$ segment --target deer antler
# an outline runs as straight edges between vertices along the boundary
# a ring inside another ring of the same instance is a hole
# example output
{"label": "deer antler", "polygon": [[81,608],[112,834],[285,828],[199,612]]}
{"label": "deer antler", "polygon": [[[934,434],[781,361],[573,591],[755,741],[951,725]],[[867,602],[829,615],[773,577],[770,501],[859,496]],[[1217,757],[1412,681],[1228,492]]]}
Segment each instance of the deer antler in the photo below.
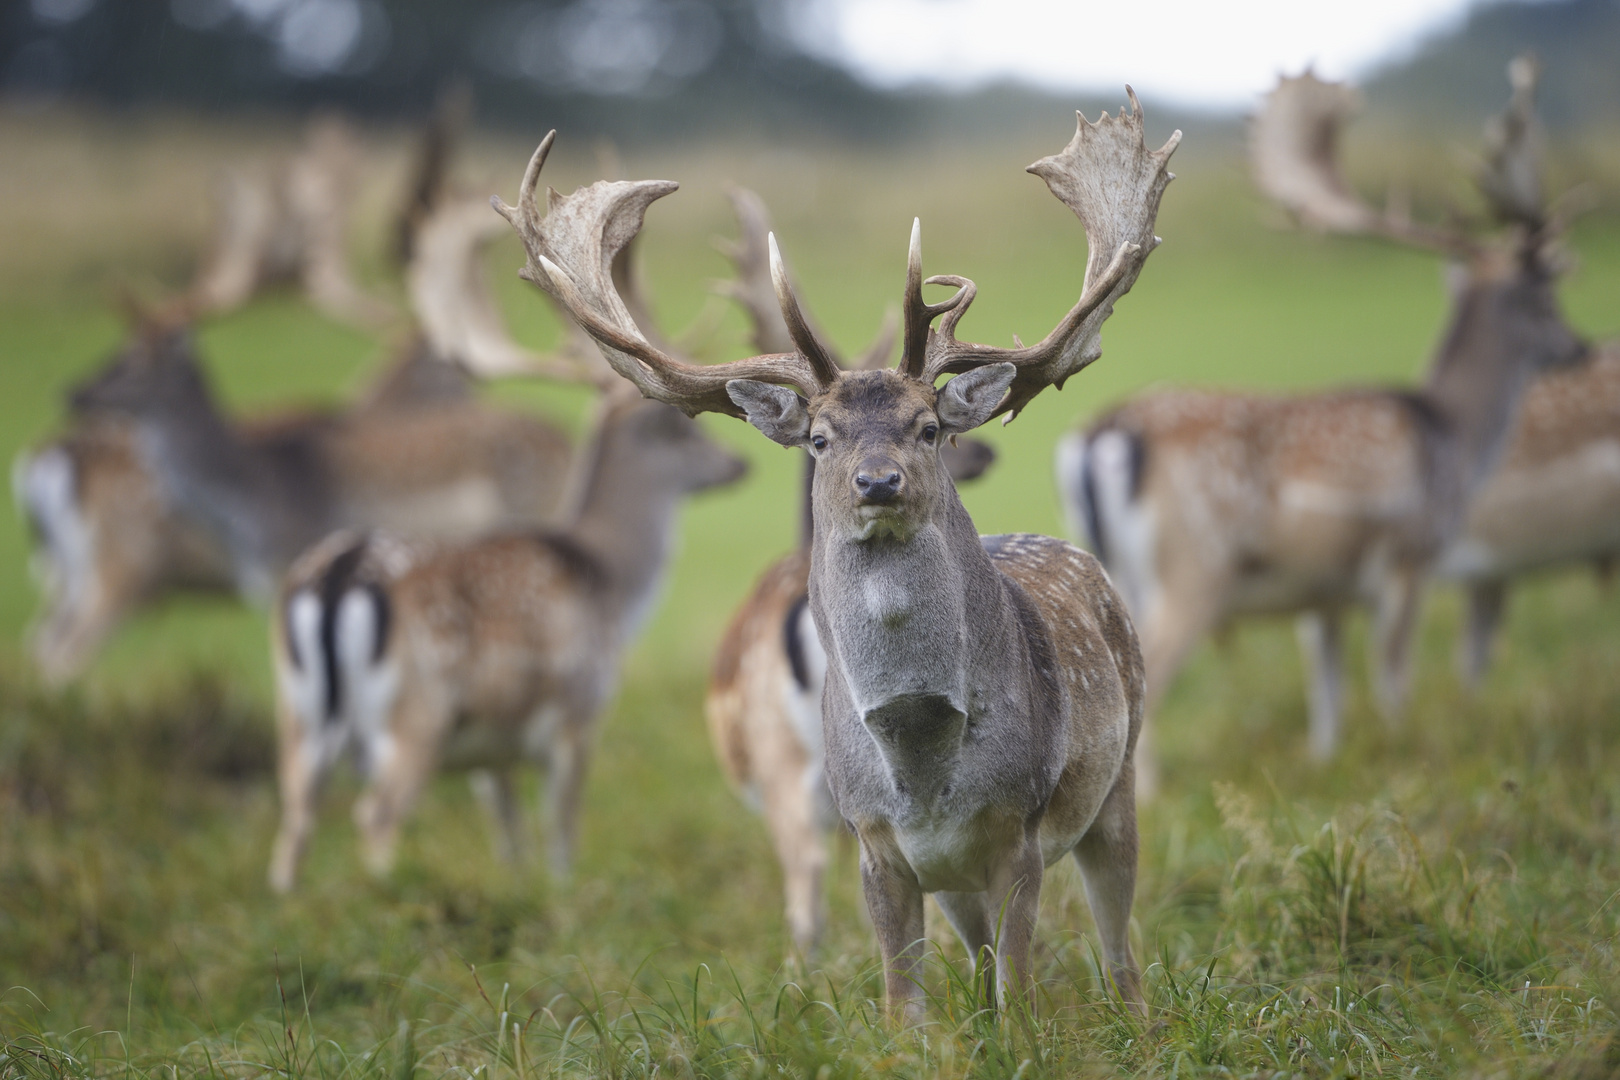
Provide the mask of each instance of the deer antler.
{"label": "deer antler", "polygon": [[482,199],[446,199],[416,226],[415,254],[407,270],[407,284],[415,312],[429,341],[440,355],[459,362],[479,377],[535,376],[565,382],[582,382],[602,388],[621,381],[602,361],[591,339],[563,314],[569,334],[563,346],[553,354],[538,354],[513,340],[490,292],[480,254],[505,229]]}
{"label": "deer antler", "polygon": [[1342,124],[1360,109],[1360,94],[1344,84],[1325,82],[1309,71],[1297,77],[1280,79],[1251,125],[1250,150],[1256,181],[1262,191],[1309,227],[1327,232],[1380,236],[1393,241],[1419,246],[1454,256],[1469,256],[1478,249],[1464,234],[1411,222],[1404,213],[1391,209],[1380,212],[1361,200],[1343,177],[1337,155]]}
{"label": "deer antler", "polygon": [[[1026,170],[1043,178],[1055,196],[1072,209],[1086,230],[1089,248],[1082,294],[1075,306],[1040,343],[1008,349],[957,341],[954,331],[977,293],[970,279],[949,275],[921,278],[920,223],[913,224],[904,315],[905,339],[901,370],[931,383],[941,375],[1008,361],[1018,368],[1013,384],[996,412],[1012,418],[1048,384],[1061,388],[1065,380],[1101,355],[1100,329],[1118,299],[1131,289],[1147,257],[1160,242],[1153,230],[1160,199],[1172,176],[1165,166],[1182,138],[1178,129],[1158,151],[1149,151],[1144,143],[1142,108],[1133,90],[1127,87],[1131,110],[1089,122],[1078,112],[1076,135],[1062,152],[1039,160]],[[922,284],[952,285],[958,291],[943,303],[929,305],[922,300]],[[928,328],[936,316],[944,316],[936,333]]]}
{"label": "deer antler", "polygon": [[542,217],[535,199],[539,176],[555,138],[554,130],[542,142],[527,167],[515,208],[496,198],[491,202],[519,234],[529,258],[520,274],[556,299],[596,341],[611,366],[650,398],[673,404],[690,414],[711,410],[741,417],[743,412],[726,394],[726,382],[738,378],[783,383],[811,396],[835,380],[839,370],[807,328],[784,276],[773,273],[785,319],[798,350],[716,365],[696,365],[678,359],[648,341],[630,313],[613,280],[613,260],[640,230],[648,205],[679,187],[670,181],[598,182],[564,197],[549,189],[547,213]]}
{"label": "deer antler", "polygon": [[[770,268],[771,219],[763,199],[751,190],[734,186],[727,191],[741,230],[736,241],[718,240],[716,246],[732,263],[736,271],[735,279],[715,283],[715,291],[734,300],[744,309],[753,328],[752,339],[762,353],[791,352],[794,348],[793,340],[782,314]],[[873,341],[856,361],[855,366],[861,370],[884,366],[892,350],[896,326],[891,310]],[[826,341],[813,320],[806,312],[805,321],[818,342]],[[841,368],[848,366],[832,347],[824,345],[825,350]],[[784,259],[783,263],[792,293],[797,293],[797,287]]]}
{"label": "deer antler", "polygon": [[[1076,134],[1064,151],[1029,166],[1081,220],[1091,245],[1081,299],[1053,331],[1036,346],[1005,349],[957,341],[953,332],[977,290],[966,278],[938,277],[928,281],[956,285],[959,291],[943,304],[929,305],[921,299],[920,227],[914,224],[904,314],[905,346],[900,373],[925,381],[1004,361],[1019,369],[998,411],[1015,414],[1047,385],[1057,385],[1100,355],[1100,328],[1118,298],[1128,291],[1158,240],[1152,229],[1164,188],[1172,178],[1164,166],[1181,138],[1178,130],[1159,151],[1149,152],[1143,142],[1141,105],[1127,87],[1132,109],[1090,124],[1079,115]],[[540,172],[556,136],[551,132],[530,160],[515,207],[492,201],[523,240],[529,259],[520,274],[557,299],[596,341],[612,367],[648,396],[675,405],[690,414],[707,411],[744,415],[725,390],[730,380],[749,379],[793,386],[808,398],[828,388],[842,375],[842,367],[807,323],[773,234],[766,237],[773,289],[793,350],[704,367],[683,362],[650,343],[637,326],[614,283],[613,260],[640,230],[648,205],[678,188],[671,181],[598,182],[564,197],[551,190],[543,219],[534,198]],[[937,335],[929,325],[938,316],[945,316]]]}
{"label": "deer antler", "polygon": [[1532,56],[1526,55],[1511,60],[1506,71],[1513,91],[1507,107],[1486,125],[1486,148],[1484,165],[1476,180],[1495,217],[1501,222],[1519,224],[1533,231],[1539,230],[1546,224],[1547,216],[1541,173],[1541,156],[1545,139],[1535,111],[1535,94],[1540,72],[1539,63]]}

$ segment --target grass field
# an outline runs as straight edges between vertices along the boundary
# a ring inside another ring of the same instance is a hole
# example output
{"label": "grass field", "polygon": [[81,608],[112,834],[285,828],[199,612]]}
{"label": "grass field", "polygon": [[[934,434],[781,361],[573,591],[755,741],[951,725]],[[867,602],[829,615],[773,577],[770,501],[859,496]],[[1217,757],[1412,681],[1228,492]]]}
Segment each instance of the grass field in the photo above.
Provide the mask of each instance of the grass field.
{"label": "grass field", "polygon": [[[178,602],[131,624],[81,685],[49,692],[29,673],[20,641],[33,604],[23,527],[8,510],[0,524],[0,1068],[0,1076],[132,1075],[459,1076],[1073,1076],[1077,1075],[1604,1076],[1620,1070],[1620,858],[1620,604],[1584,571],[1533,582],[1514,597],[1499,665],[1476,697],[1460,691],[1449,664],[1458,603],[1442,593],[1429,604],[1410,714],[1387,728],[1354,686],[1345,752],[1326,768],[1305,758],[1303,688],[1289,627],[1260,622],[1198,652],[1161,716],[1167,790],[1146,808],[1134,938],[1152,1000],[1148,1026],[1120,1013],[1100,989],[1079,878],[1066,863],[1048,875],[1039,940],[1040,994],[1035,1015],[996,1018],[974,1009],[959,948],[931,909],[930,1026],[899,1034],[877,1022],[877,950],[861,915],[852,844],[837,850],[827,948],[812,965],[785,967],[778,875],[762,825],[724,788],[699,711],[711,647],[756,574],[793,541],[796,460],[736,421],[708,417],[709,428],[756,463],[748,482],[690,505],[675,570],[602,728],[574,881],[497,864],[466,783],[438,781],[408,831],[397,873],[384,883],[364,876],[346,811],[353,781],[334,785],[301,893],[278,901],[263,883],[276,812],[263,616],[222,602]],[[993,473],[963,495],[982,531],[1060,531],[1049,453],[1061,430],[1136,389],[1164,382],[1288,388],[1415,380],[1439,331],[1445,299],[1435,260],[1369,243],[1321,240],[1273,228],[1236,159],[1189,131],[1158,227],[1166,241],[1106,329],[1104,360],[988,437],[1001,454]],[[629,156],[626,173],[682,179],[685,189],[651,211],[644,250],[659,311],[674,328],[696,318],[724,264],[707,240],[731,231],[720,183],[735,179],[765,194],[808,303],[846,351],[858,349],[899,295],[909,219],[922,215],[927,268],[974,276],[981,296],[962,334],[1002,344],[1042,333],[1077,296],[1085,251],[1077,223],[1022,167],[1069,136],[1061,114],[1044,136],[880,153],[724,146]],[[238,132],[178,121],[2,117],[0,142],[0,450],[8,456],[59,424],[61,390],[115,345],[121,330],[105,299],[119,277],[153,289],[181,281],[206,217],[199,203],[213,164],[250,141]],[[201,330],[223,397],[235,408],[341,397],[386,349],[277,296]],[[1582,264],[1563,292],[1573,323],[1595,338],[1620,334],[1620,215],[1588,216],[1571,242]],[[553,331],[504,241],[491,261],[512,321],[537,344]],[[528,147],[489,142],[468,171],[510,198]],[[580,394],[506,386],[493,392],[576,423]],[[596,158],[564,135],[554,159],[560,189],[589,178]],[[377,252],[387,185],[369,192],[356,244]]]}

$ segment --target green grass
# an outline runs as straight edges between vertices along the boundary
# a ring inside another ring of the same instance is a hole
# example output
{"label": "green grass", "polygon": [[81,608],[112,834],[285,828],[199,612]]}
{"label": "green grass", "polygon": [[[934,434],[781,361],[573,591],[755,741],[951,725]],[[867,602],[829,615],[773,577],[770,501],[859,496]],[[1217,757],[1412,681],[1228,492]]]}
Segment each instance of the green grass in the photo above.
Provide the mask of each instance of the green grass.
{"label": "green grass", "polygon": [[[729,1076],[1420,1075],[1610,1075],[1620,1063],[1616,828],[1620,823],[1620,609],[1583,573],[1536,581],[1513,598],[1501,662],[1477,697],[1461,693],[1448,665],[1458,604],[1442,594],[1429,607],[1409,718],[1395,730],[1376,720],[1362,686],[1353,686],[1345,752],[1329,767],[1305,759],[1302,679],[1287,627],[1260,622],[1200,651],[1171,694],[1161,721],[1167,791],[1145,811],[1135,939],[1154,1009],[1148,1026],[1120,1013],[1101,990],[1079,878],[1066,863],[1047,878],[1039,942],[1040,990],[1034,1016],[991,1017],[972,1001],[959,948],[931,910],[930,1026],[898,1034],[878,1022],[876,948],[862,918],[852,845],[836,846],[828,946],[809,968],[785,968],[778,874],[762,826],[723,786],[699,714],[710,649],[757,572],[793,540],[796,460],[734,421],[709,417],[710,429],[756,462],[746,484],[693,502],[663,604],[629,660],[589,786],[580,866],[572,884],[497,864],[468,786],[455,776],[437,782],[408,830],[397,874],[375,883],[362,873],[346,812],[354,782],[335,783],[299,894],[277,901],[263,883],[276,814],[263,617],[221,602],[177,602],[130,625],[80,686],[48,692],[27,671],[19,641],[34,600],[15,516],[0,521],[0,636],[0,740],[0,1076],[128,1075],[469,1076]],[[1105,359],[1007,428],[987,431],[1002,456],[990,477],[963,494],[982,530],[1060,530],[1048,455],[1059,431],[1135,389],[1170,381],[1287,388],[1416,378],[1444,312],[1438,266],[1423,256],[1270,229],[1238,165],[1190,135],[1160,221],[1163,245],[1105,333]],[[941,148],[882,157],[722,146],[628,163],[629,173],[681,178],[686,189],[651,211],[644,253],[660,310],[674,327],[694,319],[724,265],[706,239],[729,230],[720,181],[751,183],[770,201],[808,302],[846,351],[857,350],[898,296],[909,218],[923,216],[927,267],[975,276],[982,294],[962,333],[998,343],[1042,332],[1077,295],[1083,252],[1076,222],[1020,167],[1067,137],[1059,116],[1050,145]],[[0,255],[0,280],[28,283],[0,295],[0,449],[9,454],[58,424],[60,390],[118,341],[102,300],[109,249],[136,280],[178,281],[184,258],[135,241],[185,217],[158,164],[141,158],[123,192],[131,232]],[[338,398],[384,351],[281,296],[205,328],[202,341],[232,407]],[[1595,337],[1620,333],[1620,219],[1595,216],[1573,238],[1584,266],[1564,291],[1573,322]],[[523,335],[542,342],[552,330],[506,242],[491,256],[505,304]],[[574,422],[580,395],[514,386],[496,393]],[[479,160],[509,197],[526,147],[487,146]],[[590,155],[563,134],[558,187],[585,178]],[[0,126],[0,154],[49,142],[37,129]],[[375,213],[362,222],[363,245],[380,234]]]}

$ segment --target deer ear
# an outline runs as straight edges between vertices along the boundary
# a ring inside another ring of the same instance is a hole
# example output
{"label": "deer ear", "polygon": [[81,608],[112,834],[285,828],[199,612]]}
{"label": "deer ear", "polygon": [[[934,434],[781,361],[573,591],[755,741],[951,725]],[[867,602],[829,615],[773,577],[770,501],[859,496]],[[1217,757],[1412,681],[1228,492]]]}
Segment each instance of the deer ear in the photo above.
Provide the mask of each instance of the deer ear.
{"label": "deer ear", "polygon": [[944,431],[949,434],[964,432],[979,426],[988,420],[1002,400],[1016,375],[1017,369],[1012,363],[997,363],[969,370],[952,378],[937,395],[936,411]]}
{"label": "deer ear", "polygon": [[808,441],[810,422],[806,402],[792,388],[751,380],[736,379],[726,382],[726,390],[732,401],[745,410],[749,422],[769,438],[785,446],[802,446]]}

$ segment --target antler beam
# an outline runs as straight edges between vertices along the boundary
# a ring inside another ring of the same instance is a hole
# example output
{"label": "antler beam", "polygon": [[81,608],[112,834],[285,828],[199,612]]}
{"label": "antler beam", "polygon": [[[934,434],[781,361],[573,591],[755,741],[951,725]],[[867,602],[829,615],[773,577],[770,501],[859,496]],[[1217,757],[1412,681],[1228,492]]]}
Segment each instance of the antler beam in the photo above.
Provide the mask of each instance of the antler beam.
{"label": "antler beam", "polygon": [[551,295],[596,341],[610,365],[648,397],[674,405],[691,415],[710,410],[740,417],[744,412],[726,395],[726,383],[733,379],[751,379],[789,385],[811,397],[829,384],[816,360],[799,353],[765,355],[725,364],[695,365],[671,356],[648,341],[631,316],[613,281],[613,259],[640,231],[649,204],[677,189],[671,181],[598,182],[564,197],[549,188],[547,214],[541,215],[535,196],[540,174],[555,139],[555,130],[545,137],[528,164],[515,208],[495,198],[491,203],[517,232],[527,251],[527,262],[520,275]]}

